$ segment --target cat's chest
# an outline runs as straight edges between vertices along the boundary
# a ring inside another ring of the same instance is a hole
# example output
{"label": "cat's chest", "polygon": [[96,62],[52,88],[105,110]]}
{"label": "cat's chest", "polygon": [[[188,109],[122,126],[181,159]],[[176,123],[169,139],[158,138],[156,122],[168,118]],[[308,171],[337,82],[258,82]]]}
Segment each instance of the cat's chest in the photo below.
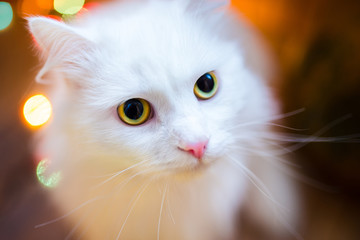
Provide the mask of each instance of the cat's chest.
{"label": "cat's chest", "polygon": [[[75,182],[68,178],[69,184],[65,183],[63,188],[57,189],[54,196],[57,200],[61,199],[60,204],[65,212],[71,212],[76,209],[74,213],[70,215],[71,223],[80,225],[79,230],[89,234],[89,239],[99,239],[107,235],[111,240],[121,236],[119,239],[159,239],[177,239],[181,240],[188,239],[224,239],[217,234],[230,235],[236,213],[241,201],[241,194],[244,190],[239,180],[229,167],[227,174],[222,177],[210,175],[205,175],[192,181],[188,179],[178,179],[170,181],[146,178],[135,173],[121,175],[106,182],[103,181],[96,185],[84,187],[82,182],[78,187]],[[219,167],[219,174],[225,174],[221,171]],[[87,226],[95,226],[89,229]],[[233,186],[229,185],[230,181]]]}

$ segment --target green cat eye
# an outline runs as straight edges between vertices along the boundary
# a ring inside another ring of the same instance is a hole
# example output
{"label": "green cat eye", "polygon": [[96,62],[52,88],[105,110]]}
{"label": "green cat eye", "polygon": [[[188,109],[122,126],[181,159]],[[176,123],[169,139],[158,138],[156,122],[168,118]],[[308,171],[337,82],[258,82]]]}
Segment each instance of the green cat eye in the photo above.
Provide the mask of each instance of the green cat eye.
{"label": "green cat eye", "polygon": [[216,76],[214,73],[215,72],[208,72],[201,76],[197,81],[194,87],[194,93],[198,99],[206,100],[212,98],[216,93],[218,89],[218,84]]}
{"label": "green cat eye", "polygon": [[125,123],[131,125],[139,125],[144,123],[148,120],[150,116],[151,110],[150,104],[145,100],[143,99],[136,98],[128,100],[119,106],[118,106],[117,110],[119,118]]}

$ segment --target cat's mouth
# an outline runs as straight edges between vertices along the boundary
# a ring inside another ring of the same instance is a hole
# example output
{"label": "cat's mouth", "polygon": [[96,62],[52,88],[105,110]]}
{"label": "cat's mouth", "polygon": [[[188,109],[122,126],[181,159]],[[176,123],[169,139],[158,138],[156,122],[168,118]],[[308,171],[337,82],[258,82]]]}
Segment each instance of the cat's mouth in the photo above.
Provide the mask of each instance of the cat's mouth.
{"label": "cat's mouth", "polygon": [[181,154],[172,159],[172,160],[165,163],[162,163],[156,166],[153,165],[152,170],[150,174],[155,175],[160,178],[165,177],[171,177],[169,178],[176,177],[174,178],[181,177],[185,177],[190,178],[194,176],[200,176],[208,172],[210,168],[212,168],[219,159],[216,157],[212,157],[205,155],[201,158],[196,158],[189,155],[183,155]]}
{"label": "cat's mouth", "polygon": [[196,163],[185,166],[179,166],[169,169],[169,171],[168,171],[171,175],[178,176],[191,176],[200,175],[204,173],[213,165],[213,161],[209,162],[210,161],[202,161],[204,160],[196,162]]}

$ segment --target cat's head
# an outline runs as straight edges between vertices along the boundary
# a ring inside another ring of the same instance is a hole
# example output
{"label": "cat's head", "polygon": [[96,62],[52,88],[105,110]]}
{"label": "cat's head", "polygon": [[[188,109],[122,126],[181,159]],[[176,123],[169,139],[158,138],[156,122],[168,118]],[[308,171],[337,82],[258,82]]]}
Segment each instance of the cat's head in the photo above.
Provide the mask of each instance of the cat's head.
{"label": "cat's head", "polygon": [[142,163],[149,168],[174,172],[192,170],[231,157],[245,157],[248,153],[245,148],[256,141],[255,127],[241,125],[267,117],[274,111],[272,102],[264,84],[246,63],[246,56],[251,49],[242,49],[242,39],[234,39],[235,25],[229,25],[229,18],[219,9],[210,8],[200,13],[198,8],[180,7],[179,1],[154,1],[146,3],[114,6],[97,12],[71,25],[40,17],[29,18],[29,26],[46,59],[45,64],[38,76],[39,81],[48,83],[52,81],[65,82],[66,95],[59,97],[66,99],[55,100],[53,128],[58,127],[69,136],[70,146],[99,159],[110,158],[112,162],[121,162],[126,160],[128,164]]}

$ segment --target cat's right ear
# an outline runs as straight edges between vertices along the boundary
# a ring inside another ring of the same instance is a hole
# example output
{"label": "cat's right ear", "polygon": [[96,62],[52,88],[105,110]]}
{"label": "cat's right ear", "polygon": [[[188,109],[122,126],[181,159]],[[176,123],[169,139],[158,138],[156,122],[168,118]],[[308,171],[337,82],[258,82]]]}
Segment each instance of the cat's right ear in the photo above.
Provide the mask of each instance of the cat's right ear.
{"label": "cat's right ear", "polygon": [[71,64],[72,67],[76,67],[78,61],[81,57],[92,49],[93,43],[80,34],[73,28],[62,22],[52,19],[44,17],[32,17],[28,18],[27,17],[29,29],[43,58],[46,60],[43,67],[36,78],[37,82],[44,83],[49,83],[53,75],[53,71],[61,71],[61,67],[65,64]]}

